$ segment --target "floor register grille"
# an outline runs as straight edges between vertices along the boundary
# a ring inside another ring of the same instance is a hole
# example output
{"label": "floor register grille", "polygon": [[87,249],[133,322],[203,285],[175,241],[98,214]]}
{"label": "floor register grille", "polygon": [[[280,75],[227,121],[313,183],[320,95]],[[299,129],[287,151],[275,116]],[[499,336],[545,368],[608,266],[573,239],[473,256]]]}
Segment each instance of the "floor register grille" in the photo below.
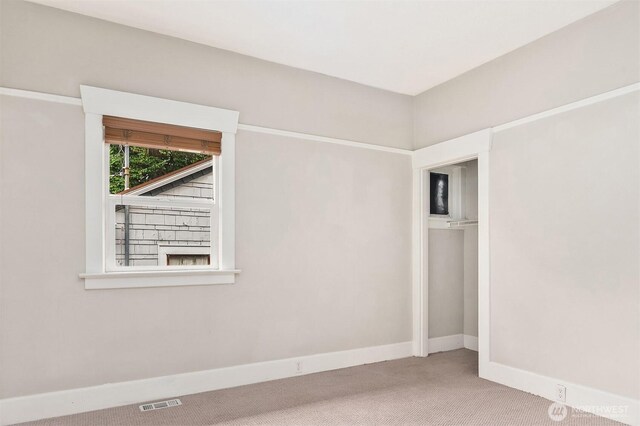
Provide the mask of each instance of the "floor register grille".
{"label": "floor register grille", "polygon": [[155,410],[173,407],[175,407],[183,404],[181,402],[179,399],[173,399],[171,400],[163,401],[145,404],[139,406],[140,411],[144,411],[143,412]]}

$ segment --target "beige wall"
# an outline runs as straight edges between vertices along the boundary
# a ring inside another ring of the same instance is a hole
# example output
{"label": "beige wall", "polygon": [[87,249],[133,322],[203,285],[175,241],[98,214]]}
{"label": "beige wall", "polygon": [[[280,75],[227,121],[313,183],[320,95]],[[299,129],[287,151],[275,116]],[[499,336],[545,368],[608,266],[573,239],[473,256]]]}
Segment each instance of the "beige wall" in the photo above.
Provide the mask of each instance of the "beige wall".
{"label": "beige wall", "polygon": [[463,333],[464,319],[464,232],[459,230],[437,229],[430,229],[428,241],[428,284],[428,335],[430,339],[440,337],[459,334]]}
{"label": "beige wall", "polygon": [[478,220],[478,163],[476,159],[465,163],[465,173],[464,186],[465,208],[466,218],[472,220]]}
{"label": "beige wall", "polygon": [[421,94],[414,99],[414,147],[420,148],[540,112],[640,81],[640,2],[624,0],[604,10],[548,35],[532,43],[487,63]]}
{"label": "beige wall", "polygon": [[478,336],[478,228],[475,226],[464,229],[464,236],[463,260],[464,270],[464,303],[463,334],[471,336]]}
{"label": "beige wall", "polygon": [[478,337],[478,261],[477,228],[473,227],[463,230],[456,230],[434,229],[429,230],[429,302],[428,313],[429,317],[428,328],[429,338],[434,338],[459,334]]}
{"label": "beige wall", "polygon": [[235,285],[87,291],[78,276],[84,269],[84,116],[81,107],[0,96],[2,111],[0,151],[0,344],[0,398],[31,394],[276,359],[407,341],[411,339],[410,231],[411,227],[411,165],[409,156],[244,132],[237,136],[236,242],[238,267],[243,270]]}
{"label": "beige wall", "polygon": [[640,297],[639,246],[640,224],[639,204],[640,182],[639,166],[640,114],[640,94],[634,93],[521,126],[495,134],[490,155],[491,327],[491,353],[492,361],[636,399],[640,397]]}
{"label": "beige wall", "polygon": [[334,78],[260,60],[218,49],[22,1],[4,0],[0,2],[0,24],[1,55],[0,86],[79,97],[79,85],[83,84],[237,110],[242,123],[403,148],[412,148],[412,98]]}
{"label": "beige wall", "polygon": [[[2,96],[0,263],[0,398],[187,372],[260,361],[407,341],[411,339],[410,267],[411,173],[410,156],[241,132],[237,135],[236,188],[236,263],[243,271],[233,286],[85,291],[78,274],[84,271],[84,115],[78,107]],[[405,148],[412,147],[411,98],[213,48],[20,1],[0,1],[1,86],[78,97],[80,83],[238,110],[242,123]]]}
{"label": "beige wall", "polygon": [[[640,398],[640,360],[639,183],[639,101],[638,92],[495,134],[490,158],[491,302],[491,361],[625,396]],[[595,95],[640,81],[640,2],[623,1],[415,97],[414,115],[415,148],[423,147]],[[465,334],[475,325],[464,323]]]}
{"label": "beige wall", "polygon": [[[463,255],[464,271],[464,320],[463,331],[465,335],[474,336],[478,337],[478,230],[477,226],[464,228],[464,251]],[[467,219],[478,220],[478,164],[477,160],[466,162],[465,179],[465,193],[466,215]]]}

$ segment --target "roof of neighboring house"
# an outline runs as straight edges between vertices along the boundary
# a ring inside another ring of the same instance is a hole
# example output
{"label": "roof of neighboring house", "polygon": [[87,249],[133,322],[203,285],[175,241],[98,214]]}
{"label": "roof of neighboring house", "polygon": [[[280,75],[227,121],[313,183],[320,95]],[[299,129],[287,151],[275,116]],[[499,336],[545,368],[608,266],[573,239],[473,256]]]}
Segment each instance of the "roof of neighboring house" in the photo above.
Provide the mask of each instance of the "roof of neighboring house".
{"label": "roof of neighboring house", "polygon": [[165,190],[169,187],[177,186],[175,184],[182,184],[201,176],[211,173],[212,169],[213,159],[205,159],[181,168],[138,185],[118,193],[120,195],[154,195]]}

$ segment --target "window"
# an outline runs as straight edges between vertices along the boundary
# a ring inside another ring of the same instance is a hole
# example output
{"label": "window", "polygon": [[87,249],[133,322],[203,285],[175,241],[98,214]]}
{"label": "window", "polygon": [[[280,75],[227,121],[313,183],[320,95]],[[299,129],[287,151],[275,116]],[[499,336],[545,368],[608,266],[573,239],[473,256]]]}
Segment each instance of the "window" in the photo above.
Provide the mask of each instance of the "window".
{"label": "window", "polygon": [[449,196],[449,175],[444,173],[440,173],[430,172],[430,215],[449,215],[449,206],[448,202]]}
{"label": "window", "polygon": [[[108,147],[108,158],[109,178],[105,188],[108,213],[106,217],[106,256],[107,272],[133,268],[139,270],[186,266],[194,268],[219,265],[217,236],[218,208],[215,186],[216,161],[221,152],[221,134],[217,132],[108,116],[103,116],[104,140]],[[160,257],[160,245],[188,245],[196,247],[208,247],[208,263],[166,262]]]}
{"label": "window", "polygon": [[85,279],[85,288],[113,288],[234,283],[235,277],[234,178],[235,137],[238,112],[83,86],[81,90],[86,123],[86,203],[87,257],[86,272],[80,276]]}
{"label": "window", "polygon": [[466,175],[466,169],[464,165],[456,165],[443,167],[429,171],[429,227],[434,228],[449,229],[449,221],[459,221],[465,219],[465,201],[463,195],[463,185]]}

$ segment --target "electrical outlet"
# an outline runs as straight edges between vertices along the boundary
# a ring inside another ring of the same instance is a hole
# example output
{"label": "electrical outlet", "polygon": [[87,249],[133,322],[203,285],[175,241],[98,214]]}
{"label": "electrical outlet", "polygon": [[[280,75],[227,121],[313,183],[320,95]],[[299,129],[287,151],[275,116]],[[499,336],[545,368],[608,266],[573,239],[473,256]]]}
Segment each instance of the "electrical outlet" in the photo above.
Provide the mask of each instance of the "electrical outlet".
{"label": "electrical outlet", "polygon": [[556,398],[557,400],[562,402],[566,402],[566,387],[558,384],[557,386],[556,384]]}
{"label": "electrical outlet", "polygon": [[303,363],[301,361],[297,361],[296,364],[296,374],[299,374],[303,372]]}

